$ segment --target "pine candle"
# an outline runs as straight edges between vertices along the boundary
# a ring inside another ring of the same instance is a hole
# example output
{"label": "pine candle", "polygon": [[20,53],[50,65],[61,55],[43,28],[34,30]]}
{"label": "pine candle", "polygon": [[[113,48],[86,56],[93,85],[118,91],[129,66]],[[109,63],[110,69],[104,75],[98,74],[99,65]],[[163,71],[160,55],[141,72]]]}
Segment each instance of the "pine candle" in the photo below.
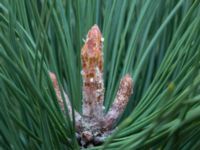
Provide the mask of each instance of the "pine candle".
{"label": "pine candle", "polygon": [[[116,121],[122,114],[127,104],[133,88],[133,83],[132,79],[130,75],[125,75],[120,82],[119,88],[115,99],[109,111],[105,115],[103,103],[104,99],[104,92],[103,69],[103,53],[102,49],[103,45],[103,38],[101,33],[97,25],[94,25],[90,30],[87,35],[84,46],[81,51],[82,70],[81,72],[83,80],[83,86],[82,90],[83,94],[83,103],[82,108],[83,112],[82,115],[75,111],[75,121],[76,127],[77,137],[81,146],[86,147],[97,145],[100,145],[105,139],[107,137],[111,134],[114,129],[114,125]],[[55,74],[51,73],[50,72],[50,76],[52,80],[57,97],[59,103],[62,110],[64,111],[64,106],[63,101],[61,97],[60,90],[58,86],[57,81]],[[64,93],[65,98],[69,113],[72,118],[72,110],[69,99],[66,93]]]}

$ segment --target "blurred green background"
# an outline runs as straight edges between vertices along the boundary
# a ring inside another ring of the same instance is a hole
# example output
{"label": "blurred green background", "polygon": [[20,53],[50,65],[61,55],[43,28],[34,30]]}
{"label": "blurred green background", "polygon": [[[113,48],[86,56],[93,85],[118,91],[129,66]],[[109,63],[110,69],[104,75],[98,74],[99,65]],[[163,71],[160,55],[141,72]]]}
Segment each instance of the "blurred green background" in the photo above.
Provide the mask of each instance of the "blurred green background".
{"label": "blurred green background", "polygon": [[113,101],[121,78],[125,73],[130,73],[134,80],[134,92],[122,117],[119,121],[115,132],[106,141],[103,145],[89,149],[168,149],[198,150],[200,146],[200,86],[200,76],[199,72],[200,62],[200,0],[195,0],[81,0],[0,0],[0,119],[0,149],[10,150],[35,149],[53,150],[58,149],[79,149],[75,135],[74,123],[69,118],[64,116],[60,109],[48,74],[49,70],[56,73],[60,86],[63,86],[71,101],[74,108],[81,113],[82,85],[80,52],[89,29],[95,24],[99,25],[104,38],[104,65],[105,99],[104,103],[107,111]]}

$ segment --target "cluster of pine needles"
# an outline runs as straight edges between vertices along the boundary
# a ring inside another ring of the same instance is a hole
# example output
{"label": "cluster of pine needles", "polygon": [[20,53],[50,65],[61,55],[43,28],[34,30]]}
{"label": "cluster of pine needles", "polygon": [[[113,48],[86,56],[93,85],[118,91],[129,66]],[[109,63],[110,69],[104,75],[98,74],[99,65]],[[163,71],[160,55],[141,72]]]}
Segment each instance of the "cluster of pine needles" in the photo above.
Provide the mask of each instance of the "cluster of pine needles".
{"label": "cluster of pine needles", "polygon": [[89,0],[0,0],[0,149],[5,150],[37,150],[75,150],[80,148],[76,139],[74,118],[71,122],[65,103],[66,113],[61,112],[48,71],[54,72],[58,79],[59,86],[64,88],[71,101],[72,107],[81,113],[82,91],[81,62],[80,53],[87,33],[93,24],[97,24],[101,30],[104,38],[104,72],[105,96],[104,103],[106,112],[111,105],[118,89],[120,80],[126,73],[130,74],[134,82],[134,91],[124,112],[118,121],[116,130],[110,135],[102,145],[88,148],[92,150],[105,149],[120,149],[133,150],[137,149],[196,150],[200,148],[200,65],[200,0]]}

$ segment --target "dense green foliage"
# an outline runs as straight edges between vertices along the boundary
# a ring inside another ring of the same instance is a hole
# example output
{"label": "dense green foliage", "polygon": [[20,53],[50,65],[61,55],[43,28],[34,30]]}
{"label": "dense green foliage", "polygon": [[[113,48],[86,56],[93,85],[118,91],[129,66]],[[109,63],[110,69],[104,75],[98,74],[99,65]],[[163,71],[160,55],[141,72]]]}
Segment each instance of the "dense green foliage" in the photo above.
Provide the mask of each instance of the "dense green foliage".
{"label": "dense green foliage", "polygon": [[103,33],[104,39],[104,76],[106,89],[105,106],[107,110],[111,105],[121,78],[125,73],[130,73],[134,80],[134,93],[122,117],[119,121],[117,129],[106,141],[102,146],[91,148],[92,149],[150,149],[180,149],[184,150],[200,148],[200,76],[199,70],[200,64],[200,0],[195,0],[80,0],[0,0],[0,7],[0,119],[0,149],[14,149],[18,150],[29,149],[59,149],[79,149],[75,136],[74,124],[69,118],[63,115],[57,102],[55,93],[48,74],[48,70],[55,72],[59,78],[59,84],[63,86],[67,92],[75,109],[81,112],[81,101],[82,93],[81,89],[82,81],[80,72],[81,68],[80,51],[87,32],[93,24],[97,23]]}

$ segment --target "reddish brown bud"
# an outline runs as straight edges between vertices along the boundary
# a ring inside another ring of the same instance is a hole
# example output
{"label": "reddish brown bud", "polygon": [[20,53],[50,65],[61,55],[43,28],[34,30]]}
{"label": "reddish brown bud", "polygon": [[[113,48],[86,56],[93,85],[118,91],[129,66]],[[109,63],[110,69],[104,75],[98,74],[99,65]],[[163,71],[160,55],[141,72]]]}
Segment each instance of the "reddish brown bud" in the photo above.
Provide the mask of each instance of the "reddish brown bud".
{"label": "reddish brown bud", "polygon": [[[62,111],[64,112],[65,108],[64,107],[64,102],[61,95],[61,91],[60,91],[56,76],[54,73],[50,72],[49,73],[50,77],[52,81],[54,88],[57,98],[57,99]],[[72,119],[72,110],[70,102],[68,97],[66,93],[63,91],[65,100],[69,113],[69,114]],[[80,128],[81,119],[81,115],[77,112],[75,110],[75,114],[76,126],[78,128]]]}
{"label": "reddish brown bud", "polygon": [[[123,78],[120,82],[119,88],[114,102],[106,115],[103,112],[104,88],[103,75],[103,53],[102,49],[103,39],[102,35],[97,25],[94,25],[90,30],[87,35],[85,43],[81,51],[82,70],[81,72],[83,80],[83,103],[82,107],[83,113],[82,117],[78,112],[75,111],[75,117],[77,136],[79,142],[82,146],[87,147],[91,145],[95,145],[102,144],[106,137],[112,134],[114,124],[119,117],[123,112],[127,104],[132,91],[133,86],[133,82],[131,76],[127,74]],[[58,100],[62,110],[64,111],[64,105],[63,101],[57,81],[55,74],[50,73],[50,77],[51,77]],[[67,94],[64,93],[66,102],[69,112],[70,116],[72,116],[72,109]]]}
{"label": "reddish brown bud", "polygon": [[128,102],[129,98],[132,93],[133,85],[133,81],[130,75],[126,74],[122,80],[121,80],[117,94],[113,104],[112,105],[110,109],[105,117],[105,128],[106,130],[110,130],[113,126],[113,125],[119,117],[123,112]]}
{"label": "reddish brown bud", "polygon": [[83,86],[83,115],[88,117],[90,116],[101,117],[103,113],[102,109],[103,105],[104,94],[103,73],[103,63],[102,42],[102,35],[97,25],[94,25],[90,30],[88,33],[87,38],[85,44],[82,49],[81,53],[82,63],[82,68]]}
{"label": "reddish brown bud", "polygon": [[[64,112],[64,103],[62,99],[61,92],[59,88],[59,87],[56,76],[54,73],[50,72],[49,73],[50,77],[53,83],[54,88],[58,101],[62,111]],[[65,97],[68,108],[68,110],[71,114],[71,109],[72,111],[69,100],[67,95],[65,93]]]}

